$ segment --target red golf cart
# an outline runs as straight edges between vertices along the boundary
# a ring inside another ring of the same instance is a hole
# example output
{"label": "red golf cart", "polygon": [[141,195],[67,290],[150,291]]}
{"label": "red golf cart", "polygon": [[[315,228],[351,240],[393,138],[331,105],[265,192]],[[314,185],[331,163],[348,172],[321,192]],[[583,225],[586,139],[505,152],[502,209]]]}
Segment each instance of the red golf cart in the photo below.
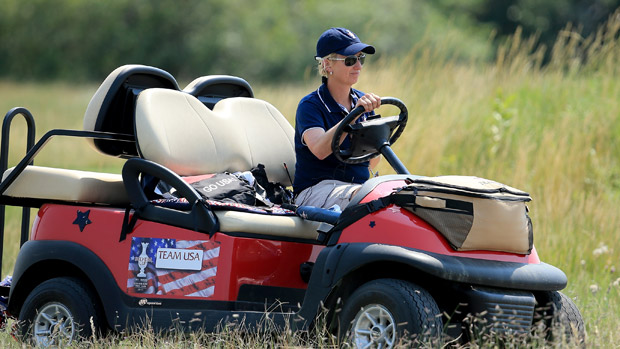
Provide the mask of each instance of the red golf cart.
{"label": "red golf cart", "polygon": [[[0,289],[8,299],[7,314],[17,318],[20,338],[44,345],[66,343],[96,332],[128,331],[147,323],[157,330],[180,326],[188,330],[214,331],[223,323],[244,321],[249,328],[262,326],[267,315],[275,327],[309,330],[322,317],[330,330],[358,346],[391,347],[406,335],[427,341],[446,335],[466,342],[474,331],[525,336],[540,324],[547,329],[561,323],[573,337],[584,338],[584,323],[573,301],[558,291],[565,287],[568,279],[561,270],[540,261],[527,226],[527,193],[492,182],[491,187],[477,188],[458,185],[461,177],[446,185],[437,179],[411,175],[390,148],[402,133],[408,118],[405,104],[391,97],[381,101],[399,108],[396,116],[372,118],[366,122],[339,128],[337,138],[346,131],[352,138],[352,148],[342,150],[336,141],[332,148],[341,161],[355,163],[382,154],[398,173],[369,179],[341,212],[283,204],[253,205],[204,197],[196,184],[217,174],[244,173],[262,165],[269,182],[290,187],[295,174],[294,129],[270,103],[255,98],[247,81],[231,76],[200,77],[182,91],[171,74],[154,67],[131,65],[118,68],[104,80],[85,111],[84,130],[51,130],[34,143],[34,117],[24,108],[11,109],[4,119],[2,138],[0,204],[39,209],[29,233],[27,214],[23,218],[22,242],[10,285]],[[84,138],[101,153],[126,160],[120,174],[114,174],[36,166],[32,161],[43,146],[56,137]],[[478,224],[487,232],[473,240],[452,235],[454,217],[479,215],[476,206],[456,196],[513,204],[527,233],[514,238],[494,215]],[[28,153],[15,167],[7,169],[10,123],[17,116],[24,116],[29,126]],[[202,185],[207,190],[228,180]],[[355,110],[347,117],[353,120],[362,110]]]}

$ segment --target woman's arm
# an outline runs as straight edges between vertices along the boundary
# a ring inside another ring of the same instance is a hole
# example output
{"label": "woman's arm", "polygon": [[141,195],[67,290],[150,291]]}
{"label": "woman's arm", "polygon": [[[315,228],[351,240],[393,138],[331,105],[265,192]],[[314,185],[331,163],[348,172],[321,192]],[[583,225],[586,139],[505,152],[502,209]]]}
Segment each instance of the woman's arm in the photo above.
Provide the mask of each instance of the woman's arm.
{"label": "woman's arm", "polygon": [[[336,130],[339,124],[338,124],[326,131],[320,128],[313,128],[308,130],[304,132],[303,137],[303,142],[307,145],[309,149],[318,159],[322,160],[329,156],[332,152],[331,143]],[[341,144],[345,137],[346,137],[346,133],[343,133],[340,140]]]}
{"label": "woman's arm", "polygon": [[[331,145],[334,134],[340,123],[326,131],[320,128],[314,128],[306,130],[302,135],[303,141],[314,155],[321,160],[322,160],[329,156],[332,152]],[[355,107],[364,106],[365,112],[369,112],[377,108],[381,105],[381,101],[380,97],[372,93],[368,93],[359,98]],[[344,132],[339,142],[342,143],[346,135]],[[356,119],[351,122],[354,123]]]}
{"label": "woman's arm", "polygon": [[376,157],[369,160],[369,168],[372,170],[374,170],[379,163],[381,159],[381,157],[380,155]]}

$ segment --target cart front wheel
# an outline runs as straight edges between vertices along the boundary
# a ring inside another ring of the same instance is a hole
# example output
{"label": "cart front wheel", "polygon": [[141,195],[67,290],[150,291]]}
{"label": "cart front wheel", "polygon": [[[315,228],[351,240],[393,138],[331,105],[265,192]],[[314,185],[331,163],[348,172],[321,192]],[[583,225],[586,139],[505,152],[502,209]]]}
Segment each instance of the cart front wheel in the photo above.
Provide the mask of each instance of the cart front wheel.
{"label": "cart front wheel", "polygon": [[427,343],[439,337],[441,333],[443,325],[440,311],[434,299],[425,289],[413,283],[395,279],[380,279],[366,283],[358,289],[345,301],[344,306],[340,319],[340,323],[344,331],[342,338],[349,341],[357,348],[392,348],[396,345],[406,344],[409,339],[419,344]]}

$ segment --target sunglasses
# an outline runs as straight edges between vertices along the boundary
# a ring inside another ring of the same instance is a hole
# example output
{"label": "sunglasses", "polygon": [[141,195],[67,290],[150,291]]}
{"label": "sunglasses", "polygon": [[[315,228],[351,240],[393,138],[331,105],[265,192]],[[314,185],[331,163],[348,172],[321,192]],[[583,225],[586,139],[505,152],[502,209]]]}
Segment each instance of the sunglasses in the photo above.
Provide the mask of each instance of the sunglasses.
{"label": "sunglasses", "polygon": [[349,67],[355,65],[359,59],[361,65],[364,65],[366,55],[362,54],[358,56],[353,55],[342,58],[329,58],[330,60],[343,61],[344,61],[345,66]]}

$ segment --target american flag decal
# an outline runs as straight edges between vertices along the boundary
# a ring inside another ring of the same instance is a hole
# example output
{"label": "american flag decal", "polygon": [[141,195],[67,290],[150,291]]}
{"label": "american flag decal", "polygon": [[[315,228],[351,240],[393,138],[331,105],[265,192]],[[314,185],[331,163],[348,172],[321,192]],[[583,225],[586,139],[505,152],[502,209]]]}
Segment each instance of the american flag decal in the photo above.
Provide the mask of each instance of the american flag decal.
{"label": "american flag decal", "polygon": [[[194,241],[170,239],[132,237],[132,242],[128,269],[127,292],[132,293],[166,295],[177,295],[208,298],[214,294],[216,274],[220,248],[219,242],[211,241]],[[156,269],[157,253],[159,248],[172,248],[189,250],[193,251],[198,250],[202,251],[202,266],[201,270]]]}

